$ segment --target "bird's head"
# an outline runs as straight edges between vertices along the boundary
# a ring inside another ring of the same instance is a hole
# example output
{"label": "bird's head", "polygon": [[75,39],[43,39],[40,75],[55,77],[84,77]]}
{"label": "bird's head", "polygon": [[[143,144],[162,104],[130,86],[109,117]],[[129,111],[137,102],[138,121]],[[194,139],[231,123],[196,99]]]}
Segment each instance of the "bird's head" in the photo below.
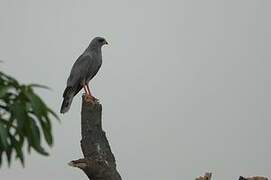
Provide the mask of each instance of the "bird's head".
{"label": "bird's head", "polygon": [[104,39],[106,38],[100,37],[96,37],[91,41],[90,45],[92,46],[101,47],[104,45],[107,45],[109,43]]}

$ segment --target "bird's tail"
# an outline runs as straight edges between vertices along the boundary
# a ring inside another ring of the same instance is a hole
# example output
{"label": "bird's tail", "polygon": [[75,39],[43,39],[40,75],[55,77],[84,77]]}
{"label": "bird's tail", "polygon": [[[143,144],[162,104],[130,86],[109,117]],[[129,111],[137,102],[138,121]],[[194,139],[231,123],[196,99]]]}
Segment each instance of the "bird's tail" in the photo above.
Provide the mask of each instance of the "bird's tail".
{"label": "bird's tail", "polygon": [[63,98],[64,98],[62,103],[60,113],[66,113],[70,108],[74,95],[73,89],[70,87],[66,87],[66,88],[63,94]]}

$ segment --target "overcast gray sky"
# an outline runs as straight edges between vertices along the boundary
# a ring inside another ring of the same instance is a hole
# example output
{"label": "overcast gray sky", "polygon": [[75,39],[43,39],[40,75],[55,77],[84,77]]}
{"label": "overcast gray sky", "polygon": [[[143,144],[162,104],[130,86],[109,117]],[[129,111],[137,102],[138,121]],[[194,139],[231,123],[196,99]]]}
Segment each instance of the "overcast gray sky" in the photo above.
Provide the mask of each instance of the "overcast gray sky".
{"label": "overcast gray sky", "polygon": [[[103,124],[117,161],[118,168],[123,179],[170,180],[193,179],[207,171],[212,171],[215,179],[225,180],[236,179],[241,175],[247,176],[256,175],[271,176],[271,134],[270,130],[271,106],[271,75],[270,71],[271,63],[271,26],[270,22],[271,12],[271,0],[185,0],[167,1],[153,0],[119,1],[61,0],[57,1],[51,0],[44,1],[30,0],[21,1],[9,0],[0,0],[0,59],[5,60],[0,69],[26,83],[34,82],[50,86],[54,91],[39,90],[38,92],[55,111],[59,112],[66,80],[74,61],[85,49],[94,36],[104,36],[111,45],[103,48],[103,66],[91,84],[93,92],[100,100],[103,105]],[[0,171],[0,180],[29,179],[46,180],[50,179],[61,180],[88,179],[82,172],[67,165],[70,160],[82,157],[80,147],[80,114],[81,98],[79,94],[74,100],[70,111],[61,117],[61,123],[54,122],[55,145],[50,151],[51,157],[42,157],[36,153],[28,156],[24,170],[19,163],[14,163],[10,169],[3,165]]]}

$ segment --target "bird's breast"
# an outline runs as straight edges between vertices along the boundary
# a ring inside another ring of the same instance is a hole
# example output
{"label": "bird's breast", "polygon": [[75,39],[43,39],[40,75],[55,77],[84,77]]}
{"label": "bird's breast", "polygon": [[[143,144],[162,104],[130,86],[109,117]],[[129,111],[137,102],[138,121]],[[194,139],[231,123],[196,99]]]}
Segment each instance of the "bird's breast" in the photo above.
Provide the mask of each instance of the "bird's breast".
{"label": "bird's breast", "polygon": [[89,71],[87,79],[86,79],[88,83],[95,75],[96,75],[100,68],[102,64],[102,60],[97,61],[99,60],[97,59],[98,60],[94,63],[92,65],[89,69]]}

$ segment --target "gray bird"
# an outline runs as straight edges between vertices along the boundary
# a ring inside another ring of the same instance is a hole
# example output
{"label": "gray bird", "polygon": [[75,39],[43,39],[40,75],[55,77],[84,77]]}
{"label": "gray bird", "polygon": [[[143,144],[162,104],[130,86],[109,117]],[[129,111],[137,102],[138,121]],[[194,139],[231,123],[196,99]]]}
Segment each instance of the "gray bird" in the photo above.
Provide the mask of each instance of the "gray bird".
{"label": "gray bird", "polygon": [[95,37],[90,43],[86,50],[84,52],[76,61],[73,65],[73,66],[71,70],[70,75],[67,81],[67,85],[63,94],[63,96],[64,100],[63,100],[60,112],[63,113],[67,112],[69,110],[74,96],[83,88],[86,94],[85,98],[92,102],[95,100],[90,91],[90,89],[88,85],[89,81],[96,75],[102,64],[102,54],[101,49],[103,45],[108,44],[106,40],[104,38],[100,37]]}

